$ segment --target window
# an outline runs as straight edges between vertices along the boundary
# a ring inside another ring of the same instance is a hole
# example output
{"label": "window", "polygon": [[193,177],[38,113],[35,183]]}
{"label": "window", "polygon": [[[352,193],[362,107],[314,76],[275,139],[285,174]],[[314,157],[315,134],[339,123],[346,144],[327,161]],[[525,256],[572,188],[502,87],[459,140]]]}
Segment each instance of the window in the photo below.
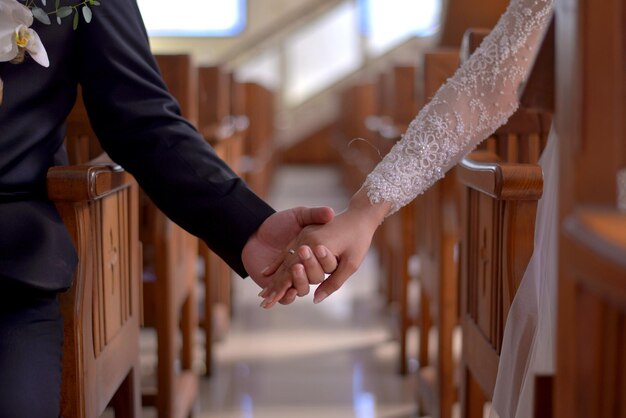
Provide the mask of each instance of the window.
{"label": "window", "polygon": [[361,22],[361,29],[367,39],[367,50],[369,54],[374,56],[382,54],[412,36],[429,36],[434,34],[439,27],[441,0],[359,0],[359,10]]}
{"label": "window", "polygon": [[285,98],[289,105],[297,105],[336,82],[351,72],[359,68],[362,62],[356,7],[352,2],[344,2],[316,21],[295,33],[286,43],[286,75]]}
{"label": "window", "polygon": [[139,7],[150,36],[190,36],[221,37],[238,35],[244,28],[246,23],[246,0],[177,0],[173,2],[159,2],[152,0],[138,0]]}

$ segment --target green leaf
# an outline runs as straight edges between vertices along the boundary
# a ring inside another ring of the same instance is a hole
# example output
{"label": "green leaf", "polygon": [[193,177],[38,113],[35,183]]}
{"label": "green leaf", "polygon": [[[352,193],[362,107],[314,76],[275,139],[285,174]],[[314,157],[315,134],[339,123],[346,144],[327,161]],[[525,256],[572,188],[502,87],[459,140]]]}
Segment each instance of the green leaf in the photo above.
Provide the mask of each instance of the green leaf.
{"label": "green leaf", "polygon": [[48,0],[41,0],[41,1],[44,7],[45,5],[46,7],[46,1]]}
{"label": "green leaf", "polygon": [[79,14],[77,11],[74,15],[73,22],[73,29],[76,30],[78,26],[79,20]]}
{"label": "green leaf", "polygon": [[58,16],[57,15],[56,20],[59,26],[60,25],[62,24],[61,18]]}
{"label": "green leaf", "polygon": [[59,18],[64,18],[72,14],[73,10],[72,7],[66,6],[59,8],[56,13]]}
{"label": "green leaf", "polygon": [[100,2],[96,0],[92,0],[91,3],[91,4],[95,6],[99,6],[101,4]]}
{"label": "green leaf", "polygon": [[42,9],[37,7],[35,7],[31,10],[33,15],[36,19],[42,23],[47,25],[51,24],[50,18],[49,17],[46,12]]}
{"label": "green leaf", "polygon": [[58,10],[60,5],[60,0],[55,0],[55,10]]}
{"label": "green leaf", "polygon": [[90,8],[86,5],[84,7],[83,5],[82,12],[83,16],[86,22],[86,23],[90,23],[90,22],[92,18],[92,12]]}

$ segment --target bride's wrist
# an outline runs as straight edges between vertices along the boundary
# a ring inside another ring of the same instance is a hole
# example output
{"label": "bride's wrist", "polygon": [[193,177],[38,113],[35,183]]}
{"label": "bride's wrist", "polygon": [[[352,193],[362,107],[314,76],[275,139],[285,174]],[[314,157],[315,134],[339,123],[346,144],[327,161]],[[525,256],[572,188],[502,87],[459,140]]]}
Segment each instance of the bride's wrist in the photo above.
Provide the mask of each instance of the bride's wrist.
{"label": "bride's wrist", "polygon": [[383,222],[386,216],[391,211],[392,205],[388,202],[372,203],[369,198],[365,189],[361,188],[358,192],[354,194],[350,201],[348,208],[350,212],[359,214],[366,221],[372,224],[375,228]]}

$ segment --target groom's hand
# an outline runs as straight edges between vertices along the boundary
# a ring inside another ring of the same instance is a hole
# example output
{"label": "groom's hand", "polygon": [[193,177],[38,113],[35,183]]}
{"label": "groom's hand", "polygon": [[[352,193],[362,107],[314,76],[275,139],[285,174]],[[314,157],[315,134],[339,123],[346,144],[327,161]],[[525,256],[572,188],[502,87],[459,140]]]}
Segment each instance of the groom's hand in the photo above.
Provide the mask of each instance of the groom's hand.
{"label": "groom's hand", "polygon": [[[292,255],[287,252],[289,243],[295,239],[305,226],[319,224],[326,224],[334,218],[334,211],[328,207],[309,208],[299,207],[275,213],[269,217],[249,239],[242,252],[242,260],[249,275],[261,288],[266,288],[271,278],[263,274],[265,269],[278,259],[283,259],[287,257],[297,257],[297,255]],[[313,256],[304,269],[300,268],[297,272],[300,277],[315,276],[319,271],[323,276],[323,269]],[[293,287],[280,301],[288,303],[294,299],[299,292]],[[311,282],[320,281],[312,278]]]}

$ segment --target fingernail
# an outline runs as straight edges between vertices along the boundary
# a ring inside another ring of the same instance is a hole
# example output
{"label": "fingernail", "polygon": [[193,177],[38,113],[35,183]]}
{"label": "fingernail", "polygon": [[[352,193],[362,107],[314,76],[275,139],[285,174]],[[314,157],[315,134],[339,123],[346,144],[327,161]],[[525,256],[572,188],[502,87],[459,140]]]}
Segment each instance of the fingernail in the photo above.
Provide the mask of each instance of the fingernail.
{"label": "fingernail", "polygon": [[273,300],[273,296],[271,297],[267,297],[261,302],[260,307],[265,308],[267,308],[271,306]]}
{"label": "fingernail", "polygon": [[308,248],[306,247],[301,250],[301,255],[304,260],[307,260],[311,258],[312,256],[311,250]]}
{"label": "fingernail", "polygon": [[264,268],[261,272],[261,274],[265,275],[269,270],[270,266],[268,266]]}
{"label": "fingernail", "polygon": [[274,300],[276,297],[276,292],[272,292],[269,296],[265,296],[261,306],[263,307],[267,307],[273,304]]}
{"label": "fingernail", "polygon": [[314,297],[314,304],[318,304],[328,297],[328,294],[322,291],[318,292],[317,292]]}
{"label": "fingernail", "polygon": [[262,289],[257,296],[260,297],[262,296],[265,291],[265,289]]}
{"label": "fingernail", "polygon": [[315,250],[317,257],[321,258],[326,257],[327,253],[325,248],[323,247],[319,247]]}

